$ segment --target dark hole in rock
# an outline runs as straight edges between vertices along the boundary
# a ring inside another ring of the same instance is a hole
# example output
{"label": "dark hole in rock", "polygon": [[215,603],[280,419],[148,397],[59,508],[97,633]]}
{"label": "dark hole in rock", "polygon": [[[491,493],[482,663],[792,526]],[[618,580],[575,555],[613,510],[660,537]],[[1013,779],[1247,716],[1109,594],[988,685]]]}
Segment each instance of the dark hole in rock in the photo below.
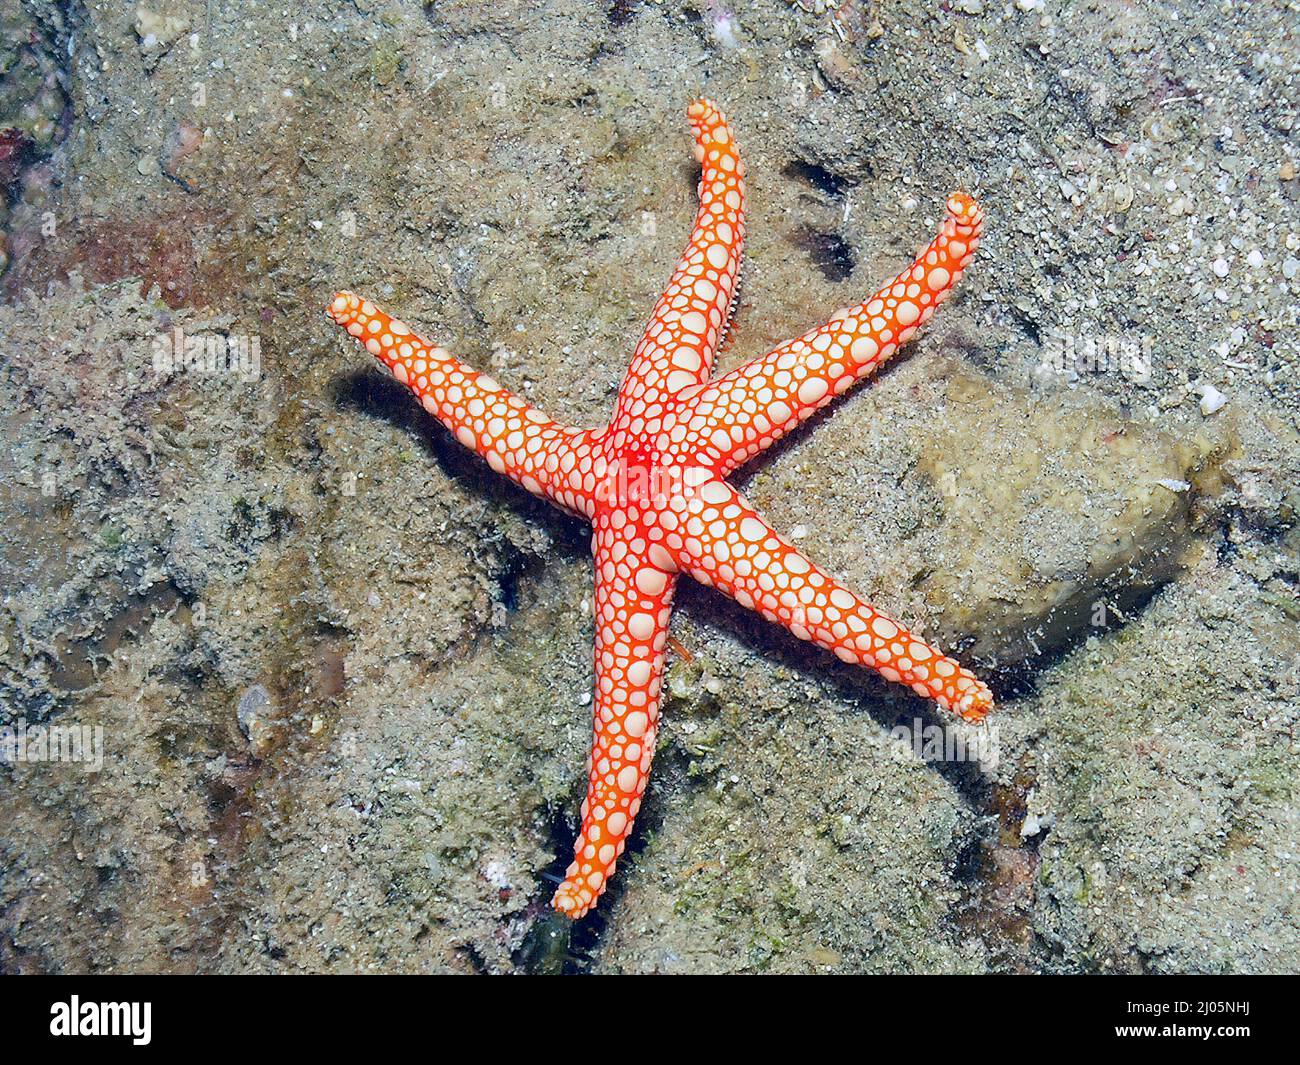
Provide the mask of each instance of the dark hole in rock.
{"label": "dark hole in rock", "polygon": [[631,21],[637,6],[637,0],[613,0],[607,6],[607,18],[610,24],[616,26],[622,26]]}
{"label": "dark hole in rock", "polygon": [[852,184],[850,180],[816,163],[803,160],[794,160],[783,169],[784,175],[804,182],[833,198],[842,198],[847,188]]}
{"label": "dark hole in rock", "polygon": [[813,263],[827,280],[835,282],[844,281],[852,275],[856,265],[856,258],[850,245],[839,234],[819,232],[808,226],[803,226],[792,236],[792,242],[806,252]]}

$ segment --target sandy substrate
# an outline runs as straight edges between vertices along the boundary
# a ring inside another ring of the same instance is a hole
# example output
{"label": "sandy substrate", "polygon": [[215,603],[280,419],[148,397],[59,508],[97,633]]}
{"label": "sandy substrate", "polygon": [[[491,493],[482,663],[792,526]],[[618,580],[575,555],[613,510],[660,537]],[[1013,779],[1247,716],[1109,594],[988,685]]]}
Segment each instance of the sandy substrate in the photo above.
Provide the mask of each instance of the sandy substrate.
{"label": "sandy substrate", "polygon": [[[102,766],[47,760],[0,765],[0,967],[7,971],[717,971],[1282,972],[1300,968],[1297,719],[1300,715],[1300,391],[1297,24],[1288,3],[1100,2],[677,3],[29,4],[1,1],[0,178],[8,192],[0,314],[0,725],[102,727]],[[590,719],[591,582],[585,529],[492,475],[337,335],[320,310],[339,287],[363,292],[560,419],[603,422],[640,329],[690,230],[696,176],[683,109],[704,93],[726,108],[749,166],[749,241],[728,369],[859,300],[929,239],[950,188],[968,188],[988,211],[988,237],[960,290],[902,359],[736,478],[753,502],[812,556],[884,607],[969,659],[1000,696],[984,758],[932,757],[945,721],[910,694],[844,665],[703,588],[682,588],[664,728],[642,824],[598,913],[573,928],[545,905],[575,833]],[[204,356],[167,370],[177,349]]]}

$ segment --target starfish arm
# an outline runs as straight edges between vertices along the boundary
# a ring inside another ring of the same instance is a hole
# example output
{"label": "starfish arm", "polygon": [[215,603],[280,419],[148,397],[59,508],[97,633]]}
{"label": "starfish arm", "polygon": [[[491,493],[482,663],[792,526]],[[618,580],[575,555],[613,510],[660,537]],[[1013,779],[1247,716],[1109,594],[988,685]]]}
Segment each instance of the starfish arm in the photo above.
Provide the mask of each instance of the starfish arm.
{"label": "starfish arm", "polygon": [[703,165],[699,187],[699,205],[689,242],[663,293],[656,304],[646,331],[635,351],[623,383],[613,425],[623,427],[672,393],[708,379],[715,351],[730,319],[744,239],[744,167],[724,113],[710,100],[700,100],[690,105],[687,114],[695,136],[695,155]]}
{"label": "starfish arm", "polygon": [[687,423],[699,457],[710,462],[719,476],[724,476],[772,444],[881,365],[927,321],[952,290],[978,247],[984,220],[983,210],[967,195],[955,192],[948,200],[946,216],[938,235],[908,268],[864,302],[836,316],[831,322],[779,347],[768,354],[678,397],[682,405],[678,417]]}
{"label": "starfish arm", "polygon": [[971,672],[862,599],[817,566],[771,528],[733,488],[718,479],[705,482],[687,504],[687,516],[678,547],[669,536],[667,545],[681,569],[702,582],[724,591],[742,605],[789,629],[795,635],[832,651],[843,661],[870,667],[890,681],[903,683],[969,722],[980,722],[992,708],[992,693]]}
{"label": "starfish arm", "polygon": [[612,527],[614,523],[604,513],[597,519],[593,539],[595,563],[595,688],[593,742],[589,759],[587,793],[582,808],[582,826],[574,846],[574,858],[553,898],[554,908],[576,919],[584,915],[606,889],[641,806],[656,742],[667,632],[676,575],[640,557],[646,543]]}
{"label": "starfish arm", "polygon": [[599,431],[574,429],[555,422],[487,377],[415,334],[407,325],[351,292],[340,292],[326,312],[418,398],[425,410],[443,424],[461,444],[477,452],[496,472],[575,515],[592,517],[596,469],[602,465]]}

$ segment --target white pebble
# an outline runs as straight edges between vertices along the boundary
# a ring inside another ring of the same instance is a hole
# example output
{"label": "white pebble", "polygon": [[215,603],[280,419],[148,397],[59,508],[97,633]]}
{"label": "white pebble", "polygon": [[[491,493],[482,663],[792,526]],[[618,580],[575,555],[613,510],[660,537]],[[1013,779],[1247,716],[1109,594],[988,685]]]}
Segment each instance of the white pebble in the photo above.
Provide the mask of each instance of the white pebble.
{"label": "white pebble", "polygon": [[1214,414],[1224,407],[1228,400],[1226,395],[1209,383],[1201,387],[1200,409],[1203,415],[1208,417]]}
{"label": "white pebble", "polygon": [[1264,259],[1261,253],[1258,249],[1253,249],[1247,256],[1247,264],[1254,269],[1260,269],[1264,264]]}
{"label": "white pebble", "polygon": [[1225,258],[1220,257],[1213,262],[1212,266],[1212,270],[1216,277],[1223,278],[1227,276],[1229,272],[1229,264]]}

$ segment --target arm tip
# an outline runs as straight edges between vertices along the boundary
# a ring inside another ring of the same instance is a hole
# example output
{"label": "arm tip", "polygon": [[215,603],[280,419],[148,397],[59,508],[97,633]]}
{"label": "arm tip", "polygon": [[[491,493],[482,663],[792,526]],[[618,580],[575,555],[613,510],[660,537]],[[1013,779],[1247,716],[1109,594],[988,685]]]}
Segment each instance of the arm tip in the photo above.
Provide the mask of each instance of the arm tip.
{"label": "arm tip", "polygon": [[713,100],[701,97],[688,106],[687,115],[696,139],[696,158],[701,158],[705,145],[731,146],[732,140],[727,117]]}
{"label": "arm tip", "polygon": [[982,230],[985,215],[983,210],[974,198],[964,192],[955,191],[947,198],[946,207],[948,217],[959,230],[969,233],[978,232]]}
{"label": "arm tip", "polygon": [[345,290],[337,292],[324,311],[335,323],[345,327],[355,316],[362,302],[354,293]]}

